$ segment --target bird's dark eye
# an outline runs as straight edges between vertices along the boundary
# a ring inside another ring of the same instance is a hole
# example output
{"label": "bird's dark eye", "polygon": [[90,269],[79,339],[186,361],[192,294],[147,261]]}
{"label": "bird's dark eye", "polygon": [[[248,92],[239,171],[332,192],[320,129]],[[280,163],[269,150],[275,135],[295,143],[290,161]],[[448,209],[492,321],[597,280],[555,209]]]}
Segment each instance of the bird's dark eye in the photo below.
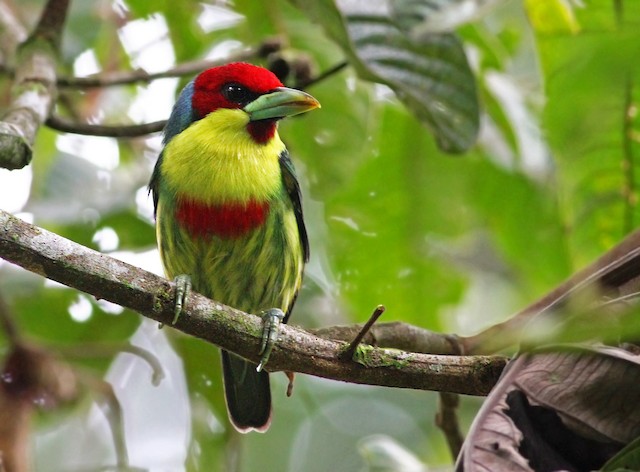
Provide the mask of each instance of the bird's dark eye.
{"label": "bird's dark eye", "polygon": [[238,84],[233,83],[223,85],[221,92],[224,97],[229,101],[243,105],[250,102],[253,98],[255,94],[246,88]]}

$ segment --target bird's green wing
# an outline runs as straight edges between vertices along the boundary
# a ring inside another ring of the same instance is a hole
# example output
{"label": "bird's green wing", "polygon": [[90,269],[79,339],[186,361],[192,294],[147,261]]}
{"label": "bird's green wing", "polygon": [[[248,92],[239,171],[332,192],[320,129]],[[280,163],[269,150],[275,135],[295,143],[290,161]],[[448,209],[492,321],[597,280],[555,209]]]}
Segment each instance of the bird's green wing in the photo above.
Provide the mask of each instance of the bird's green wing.
{"label": "bird's green wing", "polygon": [[161,177],[160,172],[160,167],[162,160],[162,152],[155,164],[150,182],[148,186],[148,192],[152,195],[153,199],[154,207],[154,215],[156,214],[157,210],[160,190],[159,189]]}
{"label": "bird's green wing", "polygon": [[309,245],[306,228],[303,218],[303,212],[302,208],[300,187],[296,176],[294,166],[286,149],[279,155],[279,160],[283,183],[292,202],[297,224],[305,262],[309,261]]}

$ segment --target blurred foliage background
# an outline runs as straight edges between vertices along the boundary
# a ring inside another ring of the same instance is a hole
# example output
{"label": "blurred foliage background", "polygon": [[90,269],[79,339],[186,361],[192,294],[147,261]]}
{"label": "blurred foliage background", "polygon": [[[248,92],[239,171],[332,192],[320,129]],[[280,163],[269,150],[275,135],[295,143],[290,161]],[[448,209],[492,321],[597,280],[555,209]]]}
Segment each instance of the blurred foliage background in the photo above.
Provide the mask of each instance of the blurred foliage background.
{"label": "blurred foliage background", "polygon": [[[282,123],[280,133],[292,153],[302,186],[313,255],[291,323],[312,327],[365,321],[378,303],[386,305],[385,321],[400,320],[434,330],[469,334],[502,319],[539,296],[617,242],[637,225],[638,118],[637,59],[640,55],[640,2],[617,0],[474,0],[472,14],[463,16],[459,1],[423,2],[419,0],[357,2],[348,0],[198,1],[104,0],[72,3],[63,42],[59,73],[79,76],[140,68],[154,73],[194,59],[230,57],[238,50],[277,36],[285,44],[277,55],[257,62],[267,66],[281,60],[310,67],[312,77],[348,60],[349,66],[307,88],[323,105],[322,110]],[[67,359],[88,375],[107,377],[123,409],[125,439],[131,466],[149,470],[248,470],[284,471],[420,470],[420,463],[445,467],[452,460],[434,420],[437,398],[433,393],[355,386],[298,375],[293,397],[285,398],[286,377],[273,375],[274,421],[268,434],[238,437],[227,425],[218,355],[212,346],[141,320],[140,316],[0,262],[0,290],[10,305],[18,327],[29,339],[63,353],[76,346]],[[0,171],[0,207],[73,240],[160,273],[147,183],[160,147],[161,136],[117,140],[41,130],[32,166],[19,171]],[[116,464],[112,437],[100,394],[89,391],[80,402],[66,408],[42,413],[34,427],[32,441],[36,470],[103,470]],[[166,119],[184,79],[170,78],[139,84],[94,89],[63,89],[59,112],[83,121],[118,125]],[[165,380],[153,387],[149,365],[132,354],[115,354],[118,345],[130,342],[151,350],[165,368]],[[41,1],[5,2],[29,28],[36,22],[43,5]],[[471,421],[480,401],[469,397],[462,405],[464,428]],[[7,100],[10,75],[0,76],[0,93]],[[100,348],[114,345],[114,356],[98,355]],[[374,469],[387,460],[397,466]]]}

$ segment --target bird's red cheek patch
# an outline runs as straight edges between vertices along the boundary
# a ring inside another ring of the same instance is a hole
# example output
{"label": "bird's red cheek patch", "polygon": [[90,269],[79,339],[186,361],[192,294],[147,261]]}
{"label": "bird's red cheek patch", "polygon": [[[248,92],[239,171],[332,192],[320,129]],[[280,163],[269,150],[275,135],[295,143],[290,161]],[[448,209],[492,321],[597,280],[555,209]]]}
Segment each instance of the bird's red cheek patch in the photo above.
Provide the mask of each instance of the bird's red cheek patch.
{"label": "bird's red cheek patch", "polygon": [[257,144],[265,144],[271,140],[275,136],[277,125],[276,121],[272,120],[264,120],[262,121],[250,122],[247,126],[247,130]]}
{"label": "bird's red cheek patch", "polygon": [[252,199],[247,203],[231,203],[220,205],[209,205],[183,198],[179,199],[175,215],[180,226],[187,230],[192,237],[205,237],[214,235],[223,238],[237,238],[261,226],[265,222],[269,212],[269,202],[258,202]]}

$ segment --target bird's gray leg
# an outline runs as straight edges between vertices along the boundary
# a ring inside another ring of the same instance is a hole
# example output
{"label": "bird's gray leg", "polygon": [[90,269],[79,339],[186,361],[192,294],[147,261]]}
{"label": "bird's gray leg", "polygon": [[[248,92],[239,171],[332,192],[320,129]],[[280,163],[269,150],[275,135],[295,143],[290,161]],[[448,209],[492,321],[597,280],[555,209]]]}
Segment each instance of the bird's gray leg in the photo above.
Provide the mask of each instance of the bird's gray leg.
{"label": "bird's gray leg", "polygon": [[182,274],[175,277],[174,281],[176,285],[175,296],[174,317],[172,321],[172,325],[175,325],[179,318],[186,303],[186,301],[190,293],[192,285],[190,275]]}
{"label": "bird's gray leg", "polygon": [[261,314],[264,326],[263,327],[262,339],[260,352],[261,358],[256,370],[260,372],[268,362],[271,352],[278,339],[280,326],[285,317],[284,313],[281,309],[275,308],[263,311]]}

